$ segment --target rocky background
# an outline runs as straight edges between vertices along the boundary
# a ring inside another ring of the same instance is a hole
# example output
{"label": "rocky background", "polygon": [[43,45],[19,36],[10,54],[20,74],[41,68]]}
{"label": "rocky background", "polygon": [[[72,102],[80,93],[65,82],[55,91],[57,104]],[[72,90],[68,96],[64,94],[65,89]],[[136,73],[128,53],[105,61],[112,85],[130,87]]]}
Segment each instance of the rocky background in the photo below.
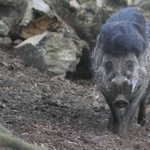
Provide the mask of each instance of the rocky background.
{"label": "rocky background", "polygon": [[18,0],[0,0],[0,44],[5,46],[14,48],[14,52],[18,55],[24,60],[27,65],[33,66],[37,68],[42,72],[46,72],[50,77],[58,75],[62,75],[71,78],[77,77],[84,78],[91,78],[90,65],[90,54],[94,47],[96,42],[96,38],[99,32],[100,28],[113,13],[123,8],[130,6],[135,6],[139,10],[144,13],[147,18],[150,19],[150,0]]}

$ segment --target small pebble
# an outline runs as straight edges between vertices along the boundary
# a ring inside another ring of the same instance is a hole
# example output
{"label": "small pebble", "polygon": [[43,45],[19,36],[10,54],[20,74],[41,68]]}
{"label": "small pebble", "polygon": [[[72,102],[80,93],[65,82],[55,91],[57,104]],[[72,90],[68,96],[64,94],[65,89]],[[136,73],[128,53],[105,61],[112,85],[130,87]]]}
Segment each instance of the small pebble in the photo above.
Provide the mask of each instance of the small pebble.
{"label": "small pebble", "polygon": [[91,140],[98,141],[100,140],[100,136],[97,136],[95,137]]}
{"label": "small pebble", "polygon": [[94,112],[96,113],[92,114],[97,117],[98,115],[99,117],[99,113]]}
{"label": "small pebble", "polygon": [[136,126],[140,127],[140,124],[135,124]]}
{"label": "small pebble", "polygon": [[23,40],[18,39],[13,42],[16,46],[17,45],[20,44],[22,41]]}
{"label": "small pebble", "polygon": [[93,105],[94,108],[98,108],[99,110],[100,106],[100,105],[98,101],[95,101],[94,100]]}
{"label": "small pebble", "polygon": [[66,117],[65,119],[67,123],[70,121],[70,117]]}
{"label": "small pebble", "polygon": [[8,100],[4,98],[2,98],[2,100],[4,103],[8,103]]}

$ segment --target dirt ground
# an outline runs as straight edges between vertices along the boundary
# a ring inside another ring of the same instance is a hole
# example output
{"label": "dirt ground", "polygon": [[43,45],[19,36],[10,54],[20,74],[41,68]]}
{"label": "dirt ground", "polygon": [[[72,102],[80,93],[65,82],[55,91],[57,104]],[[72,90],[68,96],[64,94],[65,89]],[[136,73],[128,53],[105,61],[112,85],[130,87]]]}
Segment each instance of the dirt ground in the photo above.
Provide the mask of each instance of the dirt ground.
{"label": "dirt ground", "polygon": [[0,48],[0,124],[4,126],[11,131],[15,135],[19,137],[23,140],[29,143],[33,143],[51,150],[101,150],[105,149],[112,150],[122,150],[135,149],[146,150],[150,149],[150,125],[149,121],[150,115],[150,106],[147,107],[147,123],[145,127],[141,127],[136,124],[136,114],[129,129],[129,136],[126,140],[107,131],[106,125],[109,117],[109,110],[102,97],[97,90],[91,80],[81,80],[71,81],[59,76],[51,78],[45,74],[40,73],[37,69],[27,66],[15,55],[12,49]]}

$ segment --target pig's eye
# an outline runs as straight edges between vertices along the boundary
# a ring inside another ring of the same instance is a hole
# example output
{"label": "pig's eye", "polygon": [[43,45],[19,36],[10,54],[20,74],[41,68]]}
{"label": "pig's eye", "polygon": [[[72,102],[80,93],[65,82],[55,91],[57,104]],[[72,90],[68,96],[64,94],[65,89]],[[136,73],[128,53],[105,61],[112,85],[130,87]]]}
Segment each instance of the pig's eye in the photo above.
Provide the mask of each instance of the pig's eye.
{"label": "pig's eye", "polygon": [[127,70],[132,71],[133,71],[133,62],[130,60],[129,59],[126,63]]}
{"label": "pig's eye", "polygon": [[105,66],[106,67],[106,71],[109,72],[113,71],[113,66],[112,62],[107,62]]}

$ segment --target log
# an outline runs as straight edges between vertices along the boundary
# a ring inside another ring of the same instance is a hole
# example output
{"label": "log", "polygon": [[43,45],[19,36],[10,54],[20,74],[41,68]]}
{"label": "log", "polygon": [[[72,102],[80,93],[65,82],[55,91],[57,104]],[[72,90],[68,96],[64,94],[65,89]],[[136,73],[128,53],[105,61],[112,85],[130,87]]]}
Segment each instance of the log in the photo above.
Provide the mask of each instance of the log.
{"label": "log", "polygon": [[26,142],[25,142],[20,139],[16,137],[8,130],[4,127],[0,125],[0,147],[7,148],[12,148],[18,150],[47,150],[41,147],[37,146],[36,146],[32,144],[30,144]]}

